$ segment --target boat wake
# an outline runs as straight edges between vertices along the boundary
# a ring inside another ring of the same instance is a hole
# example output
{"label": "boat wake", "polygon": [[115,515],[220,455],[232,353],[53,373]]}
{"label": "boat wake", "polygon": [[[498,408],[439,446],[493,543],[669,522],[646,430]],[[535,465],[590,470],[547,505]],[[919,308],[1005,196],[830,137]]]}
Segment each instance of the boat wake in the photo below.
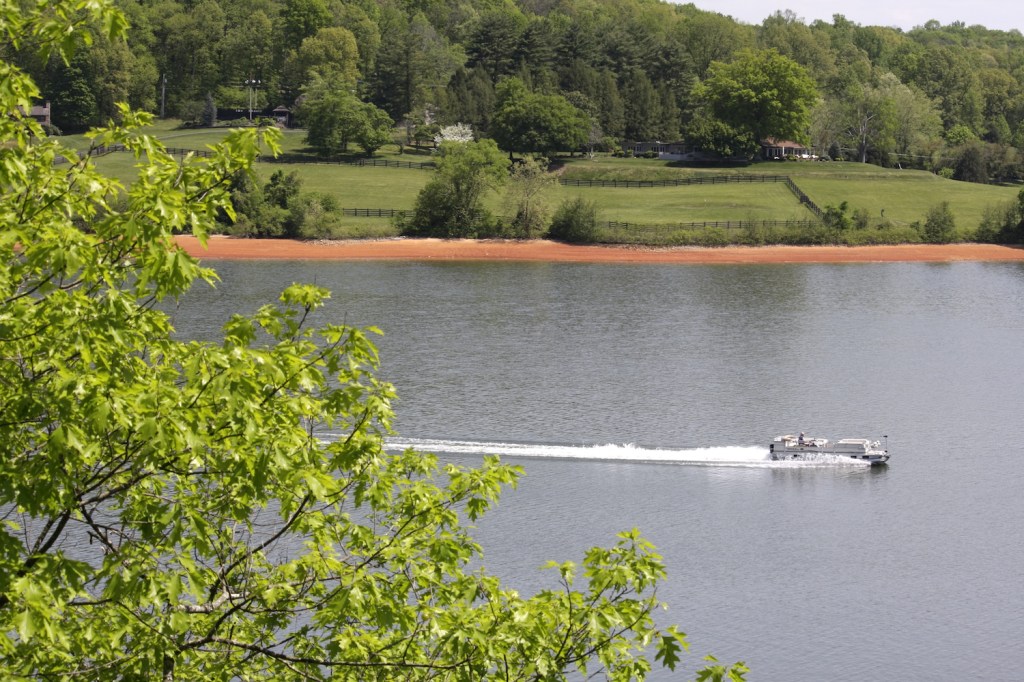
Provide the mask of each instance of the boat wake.
{"label": "boat wake", "polygon": [[392,438],[385,442],[389,451],[399,451],[411,448],[440,455],[455,455],[472,456],[495,455],[511,458],[549,459],[724,466],[783,468],[800,468],[843,465],[862,466],[866,465],[843,456],[821,455],[805,461],[771,461],[768,448],[757,446],[717,446],[693,448],[656,448],[625,444],[568,445],[564,444],[487,442],[460,440]]}

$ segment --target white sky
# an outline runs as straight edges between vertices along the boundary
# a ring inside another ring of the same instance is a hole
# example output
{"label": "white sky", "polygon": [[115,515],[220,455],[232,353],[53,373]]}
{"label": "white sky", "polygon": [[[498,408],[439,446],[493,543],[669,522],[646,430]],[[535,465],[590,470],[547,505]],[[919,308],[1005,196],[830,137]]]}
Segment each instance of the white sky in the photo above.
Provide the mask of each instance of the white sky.
{"label": "white sky", "polygon": [[791,10],[808,25],[819,18],[830,23],[834,14],[840,14],[860,25],[892,26],[908,30],[934,19],[945,25],[960,20],[969,26],[979,24],[990,29],[1007,30],[1016,29],[1024,33],[1024,2],[1017,0],[769,0],[672,0],[678,2],[691,2],[701,9],[731,16],[742,23],[758,24],[776,11]]}

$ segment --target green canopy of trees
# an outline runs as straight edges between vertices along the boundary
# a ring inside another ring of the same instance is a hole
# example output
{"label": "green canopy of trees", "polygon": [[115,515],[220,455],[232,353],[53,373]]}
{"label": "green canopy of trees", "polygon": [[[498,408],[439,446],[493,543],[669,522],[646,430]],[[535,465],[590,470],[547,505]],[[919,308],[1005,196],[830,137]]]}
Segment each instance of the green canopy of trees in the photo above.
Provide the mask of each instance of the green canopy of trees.
{"label": "green canopy of trees", "polygon": [[[468,0],[462,3],[316,0],[166,0],[138,3],[117,0],[130,22],[128,45],[99,36],[68,64],[7,40],[3,49],[41,85],[40,99],[50,99],[55,123],[69,133],[115,118],[117,101],[202,125],[208,95],[217,106],[236,108],[248,103],[247,80],[261,83],[255,95],[259,108],[294,107],[318,78],[341,77],[360,101],[373,104],[405,129],[408,142],[416,129],[467,122],[482,136],[499,139],[506,151],[565,152],[581,149],[575,123],[566,127],[565,99],[591,119],[583,145],[607,148],[631,142],[678,141],[728,154],[755,151],[762,135],[807,141],[821,154],[832,148],[844,158],[937,170],[954,167],[965,142],[947,134],[961,127],[982,144],[987,179],[1024,179],[1024,34],[956,23],[944,26],[932,21],[911,30],[856,24],[841,15],[808,24],[791,12],[774,12],[754,26],[686,3],[567,0],[556,5]],[[821,97],[808,102],[794,90],[772,96],[755,82],[795,76],[768,72],[793,63],[803,70],[792,86],[808,77]],[[520,79],[529,97],[499,103],[495,91],[508,79]],[[804,109],[826,109],[809,124]],[[773,50],[779,59],[750,61]]]}

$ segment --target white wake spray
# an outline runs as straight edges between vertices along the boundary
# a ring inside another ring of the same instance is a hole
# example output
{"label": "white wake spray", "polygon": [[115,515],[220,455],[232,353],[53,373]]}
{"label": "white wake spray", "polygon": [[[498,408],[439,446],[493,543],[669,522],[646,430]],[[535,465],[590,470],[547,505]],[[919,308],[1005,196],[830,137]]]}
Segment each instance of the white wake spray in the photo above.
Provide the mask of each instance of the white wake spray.
{"label": "white wake spray", "polygon": [[399,450],[410,448],[440,454],[479,455],[493,454],[509,457],[593,460],[664,463],[715,464],[751,465],[767,463],[769,454],[767,448],[755,446],[728,446],[676,449],[642,447],[632,444],[574,445],[529,443],[484,442],[456,440],[394,438],[386,442],[388,449]]}
{"label": "white wake spray", "polygon": [[505,457],[600,461],[615,461],[639,463],[670,463],[696,465],[774,467],[787,468],[847,465],[862,466],[866,464],[844,457],[822,455],[811,461],[772,461],[767,447],[737,445],[688,448],[660,448],[644,447],[631,444],[602,444],[576,445],[533,443],[490,442],[459,440],[402,438],[393,438],[386,441],[387,449],[393,451],[412,449],[436,454],[478,456],[493,454]]}

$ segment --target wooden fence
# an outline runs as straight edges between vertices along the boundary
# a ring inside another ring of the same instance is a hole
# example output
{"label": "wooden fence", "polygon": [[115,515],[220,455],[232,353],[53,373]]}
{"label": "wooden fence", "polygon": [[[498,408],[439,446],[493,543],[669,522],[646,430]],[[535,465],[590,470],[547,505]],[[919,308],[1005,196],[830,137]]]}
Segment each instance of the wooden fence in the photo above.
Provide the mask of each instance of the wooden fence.
{"label": "wooden fence", "polygon": [[823,210],[815,204],[795,183],[792,179],[787,176],[785,179],[786,186],[790,189],[800,202],[816,215],[819,219],[823,217]]}
{"label": "wooden fence", "polygon": [[342,212],[345,216],[368,217],[404,217],[409,211],[405,209],[360,208],[342,208]]}
{"label": "wooden fence", "polygon": [[417,169],[433,169],[437,165],[433,162],[400,161],[387,159],[362,159],[350,160],[334,158],[322,158],[293,154],[283,154],[276,157],[261,155],[257,160],[261,162],[274,163],[319,164],[382,167]]}
{"label": "wooden fence", "polygon": [[775,175],[752,175],[739,175],[719,176],[715,175],[663,180],[642,181],[636,180],[601,180],[579,179],[559,179],[560,184],[565,186],[588,187],[614,187],[629,188],[652,187],[668,187],[694,185],[740,183],[769,183],[784,182],[789,179],[788,176]]}
{"label": "wooden fence", "polygon": [[737,221],[701,221],[659,224],[647,224],[613,221],[609,221],[604,224],[607,228],[635,232],[663,232],[669,230],[700,230],[710,228],[716,228],[730,230],[751,229],[760,227],[767,228],[810,229],[820,224],[816,221],[812,220],[741,220]]}
{"label": "wooden fence", "polygon": [[784,175],[740,175],[704,176],[666,180],[643,181],[627,180],[603,180],[559,179],[560,184],[565,186],[615,188],[669,187],[694,185],[742,183],[784,183],[803,205],[820,219],[823,215],[822,209],[813,202],[796,184],[791,177]]}

